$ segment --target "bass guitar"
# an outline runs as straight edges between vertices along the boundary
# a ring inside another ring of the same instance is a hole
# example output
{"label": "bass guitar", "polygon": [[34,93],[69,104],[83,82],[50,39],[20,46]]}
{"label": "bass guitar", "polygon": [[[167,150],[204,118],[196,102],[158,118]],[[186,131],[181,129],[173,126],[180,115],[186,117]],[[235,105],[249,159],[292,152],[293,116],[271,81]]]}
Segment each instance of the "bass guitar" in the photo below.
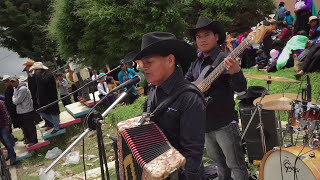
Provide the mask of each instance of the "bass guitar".
{"label": "bass guitar", "polygon": [[[234,59],[240,55],[248,46],[254,43],[260,43],[264,36],[267,32],[275,29],[276,27],[275,21],[272,19],[268,21],[264,21],[263,24],[249,34],[246,39],[241,42],[228,56]],[[201,92],[205,93],[210,87],[213,82],[224,72],[226,71],[223,60],[220,64],[215,67],[210,66],[212,65],[207,66],[204,68],[196,81],[192,82],[194,84],[199,88]],[[210,68],[215,68],[212,72],[207,75],[208,71],[212,69]]]}

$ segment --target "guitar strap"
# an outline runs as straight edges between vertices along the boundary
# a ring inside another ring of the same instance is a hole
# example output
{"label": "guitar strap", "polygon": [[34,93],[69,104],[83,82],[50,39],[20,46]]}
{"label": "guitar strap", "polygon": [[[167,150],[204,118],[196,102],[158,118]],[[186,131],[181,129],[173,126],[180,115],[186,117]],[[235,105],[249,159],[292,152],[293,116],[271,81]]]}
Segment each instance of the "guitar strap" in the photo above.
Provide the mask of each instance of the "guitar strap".
{"label": "guitar strap", "polygon": [[218,55],[217,58],[216,58],[211,66],[213,67],[211,68],[216,68],[216,66],[220,64],[221,60],[225,57],[225,53],[221,51]]}
{"label": "guitar strap", "polygon": [[220,64],[224,58],[226,54],[227,53],[225,53],[221,51],[213,62],[210,69],[205,75],[204,77],[206,77]]}

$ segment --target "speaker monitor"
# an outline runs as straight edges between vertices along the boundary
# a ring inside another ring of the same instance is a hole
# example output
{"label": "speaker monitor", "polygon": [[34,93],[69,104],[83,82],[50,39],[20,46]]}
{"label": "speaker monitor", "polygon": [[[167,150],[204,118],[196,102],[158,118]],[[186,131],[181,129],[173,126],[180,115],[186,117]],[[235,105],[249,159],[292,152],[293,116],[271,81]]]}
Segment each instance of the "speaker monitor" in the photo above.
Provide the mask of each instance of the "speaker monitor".
{"label": "speaker monitor", "polygon": [[[264,154],[263,153],[260,133],[260,129],[258,128],[260,120],[259,117],[259,112],[257,111],[244,137],[244,140],[246,144],[247,153],[249,160],[251,163],[255,160],[261,160]],[[261,115],[262,120],[264,127],[264,132],[267,152],[276,146],[279,146],[279,142],[277,132],[276,120],[274,111],[266,110],[262,110]],[[250,120],[252,115],[254,112],[256,107],[252,105],[244,104],[240,102],[239,105],[240,116],[242,125],[242,131],[244,131]]]}

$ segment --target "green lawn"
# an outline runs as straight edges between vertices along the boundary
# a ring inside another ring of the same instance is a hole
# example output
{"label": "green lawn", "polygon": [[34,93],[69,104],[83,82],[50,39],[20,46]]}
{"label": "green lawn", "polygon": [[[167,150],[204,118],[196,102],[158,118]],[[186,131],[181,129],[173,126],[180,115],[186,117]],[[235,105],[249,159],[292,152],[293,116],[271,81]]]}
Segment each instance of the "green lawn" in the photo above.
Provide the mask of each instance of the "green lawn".
{"label": "green lawn", "polygon": [[[301,84],[302,89],[306,84],[306,79],[304,75],[301,79],[301,83],[296,83],[278,82],[272,82],[270,85],[270,94],[283,93],[297,93],[301,94],[301,91],[299,92],[298,93],[300,85]],[[291,68],[284,69],[273,73],[269,73],[261,71],[259,71],[255,68],[251,68],[249,69],[243,69],[244,74],[259,74],[275,76],[284,77],[292,79],[295,79],[294,75],[296,72]],[[319,95],[320,91],[320,73],[315,72],[317,73],[311,73],[309,74],[312,87],[312,97],[316,99]],[[267,84],[266,81],[254,79],[248,79],[248,87],[253,85],[258,86],[263,86],[267,88]],[[319,100],[316,101],[319,102]]]}

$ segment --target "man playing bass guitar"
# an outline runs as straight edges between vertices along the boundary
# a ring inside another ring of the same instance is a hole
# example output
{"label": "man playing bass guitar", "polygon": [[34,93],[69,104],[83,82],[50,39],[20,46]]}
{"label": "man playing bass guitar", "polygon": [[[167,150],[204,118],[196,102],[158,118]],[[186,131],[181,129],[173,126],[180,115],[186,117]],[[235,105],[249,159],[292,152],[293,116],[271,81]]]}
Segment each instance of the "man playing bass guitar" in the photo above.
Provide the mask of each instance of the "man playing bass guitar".
{"label": "man playing bass guitar", "polygon": [[[246,90],[247,83],[242,71],[237,61],[231,57],[226,58],[227,54],[223,53],[219,47],[225,40],[225,33],[223,25],[217,21],[212,21],[206,17],[200,17],[198,20],[195,28],[190,30],[190,34],[196,40],[197,46],[201,52],[198,53],[198,57],[195,62],[192,63],[185,77],[190,81],[194,81],[199,78],[206,66],[216,66],[223,61],[225,70],[206,90],[200,89],[202,92],[206,91],[205,95],[211,97],[211,99],[208,103],[206,109],[206,125],[205,144],[208,155],[218,166],[218,172],[219,180],[227,180],[231,179],[231,170],[236,180],[241,179],[241,180],[248,179],[248,174],[241,146],[237,112],[235,109],[234,92],[241,92]],[[199,87],[199,84],[195,83],[198,87]]]}

